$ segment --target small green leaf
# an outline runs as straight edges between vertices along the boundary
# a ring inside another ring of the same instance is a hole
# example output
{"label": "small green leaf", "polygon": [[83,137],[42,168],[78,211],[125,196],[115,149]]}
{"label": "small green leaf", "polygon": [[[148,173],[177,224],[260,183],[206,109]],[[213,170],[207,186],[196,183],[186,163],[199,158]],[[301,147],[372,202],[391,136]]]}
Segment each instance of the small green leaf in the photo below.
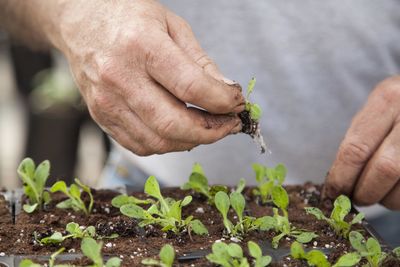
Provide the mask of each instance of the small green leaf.
{"label": "small green leaf", "polygon": [[225,192],[221,191],[219,191],[215,196],[215,203],[216,207],[220,212],[222,215],[226,217],[228,213],[230,205],[230,201],[228,196]]}
{"label": "small green leaf", "polygon": [[362,213],[358,213],[353,219],[351,222],[351,224],[355,224],[360,222],[364,219],[365,215]]}
{"label": "small green leaf", "polygon": [[304,208],[307,214],[310,214],[314,216],[319,220],[327,220],[327,219],[321,210],[315,207],[306,207]]}
{"label": "small green leaf", "polygon": [[19,265],[19,267],[42,267],[42,265],[34,263],[34,262],[28,259],[25,259],[21,261]]}
{"label": "small green leaf", "polygon": [[142,200],[137,198],[133,196],[128,196],[124,194],[122,194],[117,196],[112,199],[111,203],[114,207],[119,208],[124,205],[129,204],[148,204],[151,203],[147,200]]}
{"label": "small green leaf", "polygon": [[282,164],[280,162],[275,168],[275,175],[278,182],[280,186],[284,181],[286,177],[287,171],[286,167]]}
{"label": "small green leaf", "polygon": [[228,254],[232,257],[238,258],[242,258],[243,257],[243,253],[242,249],[239,245],[234,243],[230,243],[228,246],[228,251],[227,249]]}
{"label": "small green leaf", "polygon": [[155,177],[154,176],[150,176],[146,181],[144,188],[144,192],[149,195],[159,200],[163,198],[162,197],[160,190],[159,184]]}
{"label": "small green leaf", "polygon": [[230,200],[232,208],[234,209],[236,213],[240,220],[242,219],[244,210],[245,208],[245,200],[242,194],[237,192],[232,192],[230,195]]}
{"label": "small green leaf", "polygon": [[252,257],[257,259],[258,258],[262,257],[262,251],[260,247],[259,248],[258,244],[252,241],[249,241],[248,243],[248,247],[249,253]]}
{"label": "small green leaf", "polygon": [[36,183],[41,190],[43,190],[44,187],[47,180],[49,176],[50,170],[50,162],[47,160],[45,160],[37,166],[37,167],[34,174],[35,180]]}
{"label": "small green leaf", "polygon": [[296,259],[304,259],[305,257],[305,252],[302,245],[300,243],[295,241],[295,242],[292,243],[291,248],[291,256]]}
{"label": "small green leaf", "polygon": [[334,267],[350,267],[355,265],[358,264],[361,259],[361,256],[357,253],[349,253],[342,255],[333,266]]}
{"label": "small green leaf", "polygon": [[66,231],[70,233],[71,234],[80,233],[81,231],[80,227],[79,229],[79,224],[78,224],[74,222],[71,222],[66,225]]}
{"label": "small green leaf", "polygon": [[286,210],[289,203],[289,199],[288,195],[286,191],[282,186],[278,185],[279,186],[274,186],[272,189],[272,197],[274,204],[282,210]]}
{"label": "small green leaf", "polygon": [[43,198],[43,202],[46,204],[49,204],[51,201],[51,197],[49,192],[47,191],[43,191],[42,198]]}
{"label": "small green leaf", "polygon": [[204,177],[205,175],[205,173],[202,166],[200,165],[202,164],[196,163],[195,163],[192,168],[192,173],[198,173],[203,175]]}
{"label": "small green leaf", "polygon": [[204,235],[208,234],[208,230],[207,229],[204,225],[200,220],[196,219],[197,220],[193,220],[190,222],[190,226],[194,233],[198,235]]}
{"label": "small green leaf", "polygon": [[271,256],[262,256],[262,257],[256,260],[254,267],[263,267],[267,266],[271,263],[272,259]]}
{"label": "small green leaf", "polygon": [[379,243],[376,239],[371,237],[370,239],[369,237],[366,243],[367,251],[373,255],[378,255],[382,253],[381,247]]}
{"label": "small green leaf", "polygon": [[192,196],[187,196],[182,200],[181,204],[181,208],[182,207],[186,206],[191,203],[192,199]]}
{"label": "small green leaf", "polygon": [[106,267],[119,267],[121,264],[122,260],[120,258],[116,257],[113,257],[109,259],[106,263]]}
{"label": "small green leaf", "polygon": [[393,250],[394,255],[398,258],[400,258],[400,247],[397,247],[394,249]]}
{"label": "small green leaf", "polygon": [[64,209],[69,209],[74,207],[74,203],[73,205],[74,200],[72,199],[68,199],[66,200],[65,200],[61,202],[59,202],[56,206],[57,208]]}
{"label": "small green leaf", "polygon": [[144,219],[146,218],[145,213],[146,211],[141,207],[137,205],[133,204],[129,204],[122,206],[120,209],[121,213],[129,217],[137,219]]}
{"label": "small green leaf", "polygon": [[247,96],[246,98],[248,99],[250,95],[253,91],[256,83],[256,79],[254,76],[249,82],[247,88]]}
{"label": "small green leaf", "polygon": [[158,260],[149,258],[146,258],[144,259],[140,262],[144,265],[156,266],[160,266],[160,262]]}
{"label": "small green leaf", "polygon": [[260,106],[257,104],[251,104],[250,107],[250,116],[252,120],[257,121],[261,118],[262,114],[262,110]]}
{"label": "small green leaf", "polygon": [[40,241],[40,243],[45,244],[56,244],[60,243],[64,241],[64,239],[61,233],[60,232],[56,232],[51,235],[51,236],[43,238]]}
{"label": "small green leaf", "polygon": [[323,267],[328,267],[332,266],[330,264],[323,253],[321,251],[317,250],[312,250],[306,254],[306,258],[309,264],[314,266]]}
{"label": "small green leaf", "polygon": [[102,266],[103,262],[101,254],[102,242],[97,243],[93,238],[86,237],[85,239],[84,237],[81,243],[81,249],[84,255],[93,261],[98,266]]}
{"label": "small green leaf", "polygon": [[274,229],[277,223],[275,218],[270,216],[264,216],[259,218],[258,219],[257,217],[256,222],[259,223],[259,229],[262,231],[267,231],[273,229]]}
{"label": "small green leaf", "polygon": [[311,241],[313,239],[318,237],[318,235],[313,232],[303,232],[297,235],[295,235],[297,241],[301,243],[307,243]]}
{"label": "small green leaf", "polygon": [[175,255],[175,251],[173,247],[171,245],[167,244],[165,245],[164,245],[160,251],[159,255],[161,262],[162,262],[167,266],[172,266],[172,265],[174,261]]}
{"label": "small green leaf", "polygon": [[35,211],[39,204],[37,203],[36,203],[32,205],[26,204],[23,205],[23,210],[27,213],[31,213]]}
{"label": "small green leaf", "polygon": [[351,207],[351,203],[349,198],[348,197],[344,195],[340,195],[335,201],[334,204],[334,208],[331,214],[331,218],[335,220],[336,221],[343,221],[345,217],[350,211]]}
{"label": "small green leaf", "polygon": [[55,192],[60,191],[66,194],[68,193],[67,187],[64,181],[59,181],[54,184],[53,185],[50,189],[50,192],[54,193]]}
{"label": "small green leaf", "polygon": [[362,234],[356,231],[351,231],[349,235],[349,240],[353,248],[360,253],[363,253],[367,252],[367,249],[365,245],[365,240]]}

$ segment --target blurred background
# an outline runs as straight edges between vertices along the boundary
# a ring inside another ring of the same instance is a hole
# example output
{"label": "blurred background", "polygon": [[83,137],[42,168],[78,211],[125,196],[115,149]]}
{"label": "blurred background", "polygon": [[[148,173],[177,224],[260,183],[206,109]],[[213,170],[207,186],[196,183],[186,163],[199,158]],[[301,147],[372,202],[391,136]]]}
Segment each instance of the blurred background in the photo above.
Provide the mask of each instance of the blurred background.
{"label": "blurred background", "polygon": [[51,183],[58,179],[72,181],[74,177],[78,177],[91,186],[96,187],[98,178],[100,174],[109,149],[109,141],[98,127],[91,119],[70,74],[68,67],[60,54],[53,52],[46,53],[40,52],[34,52],[8,39],[4,33],[0,31],[0,188],[12,189],[21,186],[16,172],[19,162],[26,156],[32,157],[37,163],[49,158],[51,165]]}

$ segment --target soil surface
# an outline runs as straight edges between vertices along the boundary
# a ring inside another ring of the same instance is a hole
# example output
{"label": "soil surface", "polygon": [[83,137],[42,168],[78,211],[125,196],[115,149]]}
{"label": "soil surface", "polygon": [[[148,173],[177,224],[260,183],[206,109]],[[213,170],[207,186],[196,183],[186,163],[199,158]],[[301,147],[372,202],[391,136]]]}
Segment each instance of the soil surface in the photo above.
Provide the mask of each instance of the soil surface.
{"label": "soil surface", "polygon": [[[192,215],[203,222],[210,234],[204,236],[199,236],[185,232],[178,235],[161,231],[160,227],[154,226],[139,227],[137,221],[123,215],[111,205],[111,199],[120,193],[109,190],[93,190],[95,202],[92,214],[88,215],[70,210],[57,209],[55,205],[66,198],[62,193],[52,194],[52,202],[42,210],[29,215],[23,211],[16,211],[17,215],[13,225],[8,203],[0,195],[0,255],[50,255],[61,247],[65,247],[67,253],[80,253],[80,244],[81,240],[67,239],[60,245],[42,245],[37,241],[57,231],[64,233],[66,224],[70,222],[75,222],[82,226],[95,226],[97,234],[103,237],[103,256],[119,256],[122,260],[122,266],[141,266],[140,262],[143,258],[150,257],[156,258],[160,249],[166,242],[174,246],[177,257],[186,256],[191,252],[202,252],[206,255],[214,242],[218,240],[225,242],[239,241],[247,255],[247,242],[253,240],[264,246],[268,247],[272,238],[277,234],[272,231],[253,231],[244,236],[239,240],[231,240],[225,233],[221,216],[215,207],[211,206],[203,196],[191,191],[185,191],[175,188],[167,188],[162,192],[165,197],[171,197],[175,199],[182,199],[189,194],[193,196],[192,203],[183,208],[182,218]],[[321,186],[309,183],[299,186],[286,186],[290,200],[290,205],[288,209],[290,221],[296,228],[316,232],[319,236],[308,244],[304,244],[305,248],[321,248],[329,251],[329,261],[334,262],[344,253],[352,250],[348,241],[337,236],[324,221],[317,221],[314,216],[306,214],[303,208],[309,206],[319,207],[328,217],[332,208],[332,201],[320,201]],[[245,188],[244,193],[247,203],[246,211],[248,215],[256,217],[267,215],[272,215],[272,204],[261,205],[259,198],[252,195],[252,188]],[[281,240],[279,248],[285,256],[270,266],[308,266],[305,262],[290,258],[290,246],[294,239],[288,237]],[[196,260],[176,262],[176,266],[213,266],[204,257]],[[399,261],[392,257],[385,262],[384,266],[400,266]],[[360,229],[365,236],[369,236],[361,224],[357,224],[352,229]],[[73,262],[80,265],[88,263],[88,259],[83,258]],[[149,198],[144,193],[133,193],[134,196],[142,199]],[[229,216],[232,221],[236,221],[234,213],[230,212]],[[118,238],[108,239],[111,234],[118,234]],[[347,217],[350,221],[355,214],[351,214]],[[88,197],[84,195],[84,199],[88,202]],[[22,204],[26,199],[21,198]]]}

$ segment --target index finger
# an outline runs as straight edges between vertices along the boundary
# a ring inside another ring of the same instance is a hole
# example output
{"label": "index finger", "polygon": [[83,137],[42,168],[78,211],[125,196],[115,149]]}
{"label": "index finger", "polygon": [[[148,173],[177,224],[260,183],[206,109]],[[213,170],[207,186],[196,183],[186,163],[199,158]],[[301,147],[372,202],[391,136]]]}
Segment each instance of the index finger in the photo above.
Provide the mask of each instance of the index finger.
{"label": "index finger", "polygon": [[179,47],[174,42],[166,33],[162,33],[166,36],[163,41],[148,41],[148,54],[146,60],[146,69],[149,75],[175,96],[182,101],[188,103],[195,105],[215,114],[238,113],[244,110],[245,105],[245,101],[240,87],[233,85],[228,85],[221,81],[217,80],[205,72],[203,68],[200,66]]}
{"label": "index finger", "polygon": [[381,144],[390,131],[394,122],[394,111],[390,108],[389,101],[386,94],[377,88],[370,96],[367,102],[360,112],[355,116],[339,148],[334,162],[330,170],[326,179],[324,193],[328,197],[333,198],[337,197],[340,193],[351,195],[358,178],[367,162]]}

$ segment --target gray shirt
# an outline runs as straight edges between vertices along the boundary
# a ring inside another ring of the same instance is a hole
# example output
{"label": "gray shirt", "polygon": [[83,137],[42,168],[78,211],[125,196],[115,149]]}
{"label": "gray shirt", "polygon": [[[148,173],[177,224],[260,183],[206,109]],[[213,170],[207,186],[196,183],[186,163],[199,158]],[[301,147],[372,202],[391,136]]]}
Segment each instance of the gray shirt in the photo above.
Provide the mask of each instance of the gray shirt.
{"label": "gray shirt", "polygon": [[154,175],[166,185],[178,185],[187,179],[193,162],[201,163],[212,182],[235,184],[242,176],[252,183],[254,179],[250,163],[257,162],[272,166],[281,161],[288,167],[287,183],[301,183],[307,180],[322,182],[335,156],[338,146],[346,131],[353,116],[361,107],[376,84],[387,77],[400,73],[400,0],[357,0],[347,1],[285,0],[258,1],[244,0],[205,0],[199,1],[177,0],[162,0],[161,2],[188,21],[203,48],[216,62],[224,74],[245,86],[252,76],[258,79],[252,100],[262,105],[263,113],[261,124],[263,133],[272,154],[260,155],[259,149],[249,136],[241,134],[228,137],[212,145],[201,146],[191,151],[144,157],[138,157],[120,148],[122,155],[146,173]]}

